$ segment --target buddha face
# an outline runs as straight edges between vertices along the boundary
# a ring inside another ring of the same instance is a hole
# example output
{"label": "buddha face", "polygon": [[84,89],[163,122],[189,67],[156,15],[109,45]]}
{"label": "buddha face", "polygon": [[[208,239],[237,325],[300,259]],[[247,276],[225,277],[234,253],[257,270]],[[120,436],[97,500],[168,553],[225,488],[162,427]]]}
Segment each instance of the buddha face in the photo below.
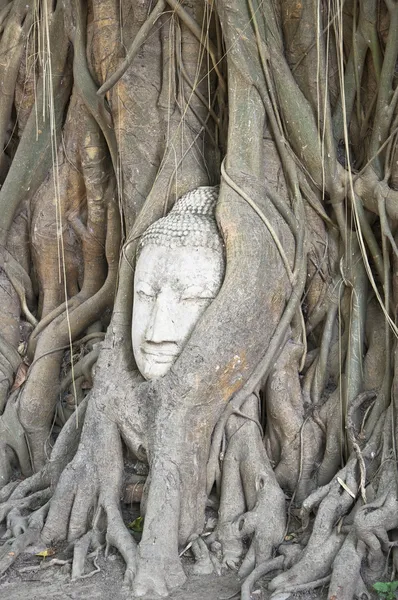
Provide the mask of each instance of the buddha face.
{"label": "buddha face", "polygon": [[224,269],[223,259],[220,253],[210,248],[185,246],[173,248],[149,244],[143,248],[137,262],[134,283],[134,303],[132,323],[132,342],[135,359],[139,370],[146,379],[155,379],[164,376],[181,352],[198,320],[218,293],[222,281]]}

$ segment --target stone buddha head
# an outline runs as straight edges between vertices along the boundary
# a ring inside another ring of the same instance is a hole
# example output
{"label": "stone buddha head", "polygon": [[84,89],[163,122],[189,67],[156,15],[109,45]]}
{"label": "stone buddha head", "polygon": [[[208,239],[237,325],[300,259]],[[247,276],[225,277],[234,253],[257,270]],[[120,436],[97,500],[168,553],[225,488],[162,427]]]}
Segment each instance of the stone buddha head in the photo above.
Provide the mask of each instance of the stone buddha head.
{"label": "stone buddha head", "polygon": [[137,251],[137,259],[134,282],[134,302],[132,320],[132,341],[134,356],[139,370],[146,379],[155,379],[164,375],[178,357],[200,317],[218,293],[222,283],[225,267],[223,243],[216,224],[214,213],[218,195],[218,187],[199,187],[181,197],[167,216],[158,220],[148,228],[141,238]]}

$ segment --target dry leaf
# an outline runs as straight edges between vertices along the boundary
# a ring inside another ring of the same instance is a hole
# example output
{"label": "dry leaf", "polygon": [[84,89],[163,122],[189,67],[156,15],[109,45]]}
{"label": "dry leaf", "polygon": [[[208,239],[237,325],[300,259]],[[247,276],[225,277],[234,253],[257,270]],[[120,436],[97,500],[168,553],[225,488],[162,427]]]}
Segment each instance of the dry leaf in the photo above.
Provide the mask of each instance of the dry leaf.
{"label": "dry leaf", "polygon": [[22,386],[26,379],[28,369],[28,365],[27,365],[23,362],[21,362],[17,370],[15,378],[13,385],[11,389],[11,392],[17,389]]}
{"label": "dry leaf", "polygon": [[35,554],[37,556],[47,558],[45,557],[53,556],[56,552],[57,551],[53,548],[46,548],[46,549],[42,551]]}
{"label": "dry leaf", "polygon": [[343,480],[339,477],[337,477],[337,480],[338,482],[349,495],[354,499],[356,498],[355,494],[352,491]]}

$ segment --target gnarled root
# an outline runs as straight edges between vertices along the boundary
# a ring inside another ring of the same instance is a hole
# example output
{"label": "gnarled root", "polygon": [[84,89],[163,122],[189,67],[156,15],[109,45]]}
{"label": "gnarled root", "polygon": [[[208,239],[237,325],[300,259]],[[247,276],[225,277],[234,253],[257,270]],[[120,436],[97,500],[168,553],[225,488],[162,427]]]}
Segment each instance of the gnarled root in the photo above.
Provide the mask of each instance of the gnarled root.
{"label": "gnarled root", "polygon": [[[258,398],[253,393],[245,402],[241,411],[234,414],[229,418],[226,429],[228,444],[222,468],[221,493],[218,526],[209,541],[217,540],[222,545],[223,564],[235,569],[243,553],[242,538],[253,534],[252,546],[253,551],[248,555],[254,557],[249,572],[256,565],[271,557],[272,550],[282,542],[285,528],[285,500],[284,495],[277,482],[262,441],[262,434],[259,422]],[[242,516],[245,510],[250,511]]]}
{"label": "gnarled root", "polygon": [[355,596],[358,589],[362,589],[363,582],[360,573],[361,562],[364,555],[364,545],[358,542],[354,532],[351,531],[345,540],[333,563],[333,569],[332,576],[329,588],[329,598],[337,598],[340,600],[351,600]]}
{"label": "gnarled root", "polygon": [[[68,539],[75,547],[72,569],[73,578],[83,577],[85,558],[91,543],[94,548],[98,547],[101,538],[100,531],[104,528],[106,545],[116,547],[123,557],[127,566],[125,580],[130,585],[135,572],[136,552],[135,543],[124,525],[120,510],[120,495],[122,483],[123,467],[121,440],[116,426],[99,412],[93,397],[90,404],[78,452],[62,473],[50,504],[49,513],[40,537],[47,544]],[[98,450],[97,443],[101,438],[102,448]]]}
{"label": "gnarled root", "polygon": [[[177,466],[173,463],[159,459],[152,462],[151,468],[148,500],[146,508],[145,525],[141,542],[138,549],[137,562],[137,574],[134,582],[133,591],[134,596],[143,597],[150,594],[162,597],[168,596],[171,591],[183,584],[186,578],[178,554],[178,518],[180,510],[180,477]],[[161,513],[163,528],[159,529],[159,519]]]}
{"label": "gnarled root", "polygon": [[[75,452],[79,440],[88,400],[88,397],[80,404],[76,413],[66,424],[58,437],[52,452],[50,460],[40,471],[19,482],[17,481],[11,482],[0,491],[0,523],[5,519],[11,510],[22,507],[26,509],[36,502],[41,498],[44,500],[57,483],[61,473],[72,457]],[[11,408],[13,403],[9,403]]]}
{"label": "gnarled root", "polygon": [[251,596],[251,592],[254,585],[257,580],[261,577],[272,571],[281,569],[285,558],[281,556],[276,558],[268,560],[261,564],[257,566],[247,578],[243,584],[241,592],[241,600],[250,600]]}
{"label": "gnarled root", "polygon": [[7,484],[11,476],[13,456],[10,450],[14,452],[23,475],[28,475],[31,471],[29,452],[24,432],[19,419],[17,410],[18,404],[18,392],[16,391],[8,400],[4,413],[0,417],[0,489]]}
{"label": "gnarled root", "polygon": [[398,503],[395,484],[373,501],[359,508],[354,520],[353,529],[359,541],[362,542],[367,551],[367,560],[369,567],[369,577],[373,580],[381,576],[385,565],[385,554],[394,543],[390,542],[387,532],[398,526]]}
{"label": "gnarled root", "polygon": [[[339,482],[337,478],[328,486],[328,493],[323,498],[320,504],[310,539],[299,561],[288,570],[271,581],[269,585],[269,590],[281,592],[285,590],[293,591],[298,586],[322,579],[329,575],[334,560],[345,539],[345,535],[337,530],[335,526],[339,518],[344,515],[353,503],[353,498]],[[356,483],[354,461],[340,473],[340,479],[345,478],[345,485],[355,495],[358,487]],[[314,495],[319,499],[320,494],[316,491]]]}
{"label": "gnarled root", "polygon": [[[272,555],[273,550],[282,543],[285,529],[285,501],[283,493],[277,485],[273,485],[264,475],[259,475],[257,479],[256,485],[258,492],[258,498],[255,506],[253,510],[240,517],[236,522],[239,533],[242,537],[249,535],[253,535],[250,554],[254,557],[253,567],[267,561]],[[241,577],[247,574],[248,566],[248,560],[242,564],[239,574]]]}

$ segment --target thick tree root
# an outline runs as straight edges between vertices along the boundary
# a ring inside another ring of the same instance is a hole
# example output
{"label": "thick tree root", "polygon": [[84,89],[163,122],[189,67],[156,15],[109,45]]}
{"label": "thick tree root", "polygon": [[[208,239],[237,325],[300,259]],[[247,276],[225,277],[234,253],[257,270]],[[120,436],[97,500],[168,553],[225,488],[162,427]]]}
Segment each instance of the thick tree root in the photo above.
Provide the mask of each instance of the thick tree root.
{"label": "thick tree root", "polygon": [[282,591],[278,591],[271,595],[271,599],[276,600],[281,600],[286,598],[286,594],[290,594],[314,589],[324,586],[328,584],[330,580],[330,575],[316,580],[301,584],[289,586],[286,586]]}
{"label": "thick tree root", "polygon": [[[277,482],[262,441],[262,432],[258,420],[259,416],[258,397],[253,394],[246,401],[241,411],[237,411],[229,418],[226,429],[226,435],[228,444],[222,464],[221,493],[219,512],[219,520],[215,532],[210,536],[209,544],[217,540],[221,545],[224,565],[235,570],[244,552],[242,538],[253,535],[252,543],[254,563],[250,568],[270,558],[274,549],[282,542],[285,529],[285,497]],[[246,442],[250,438],[250,445]]]}
{"label": "thick tree root", "polygon": [[[115,547],[124,558],[126,565],[125,583],[131,585],[134,577],[136,566],[136,545],[131,535],[124,524],[120,510],[120,499],[123,477],[123,465],[121,441],[115,425],[106,419],[98,412],[94,398],[90,403],[82,439],[78,452],[62,473],[54,494],[50,502],[49,512],[40,537],[46,545],[66,539],[74,545],[74,553],[72,567],[73,579],[85,576],[85,559],[91,545],[95,550],[104,543],[109,547]],[[105,442],[99,453],[97,446],[98,435]]]}
{"label": "thick tree root", "polygon": [[192,543],[192,552],[194,556],[195,560],[195,564],[193,568],[193,573],[199,575],[204,575],[209,574],[215,572],[219,574],[221,573],[221,565],[218,561],[216,557],[210,552],[208,547],[202,537],[198,536]]}
{"label": "thick tree root", "polygon": [[[333,563],[333,570],[329,590],[329,597],[332,598],[334,597],[340,600],[351,600],[356,594],[357,590],[361,588],[362,580],[360,573],[361,562],[364,555],[364,545],[357,543],[356,537],[354,532],[350,532],[335,559]],[[359,594],[357,597],[362,598]]]}
{"label": "thick tree root", "polygon": [[[237,531],[240,537],[252,536],[251,549],[250,555],[254,556],[254,562],[253,566],[261,564],[270,558],[274,550],[282,543],[285,529],[285,501],[284,496],[279,487],[270,485],[267,478],[263,475],[259,475],[257,481],[258,498],[255,506],[252,511],[247,512],[236,521]],[[245,560],[245,567],[247,568],[249,562]],[[242,576],[242,569],[240,572]]]}
{"label": "thick tree root", "polygon": [[23,475],[27,475],[31,473],[30,455],[25,433],[21,425],[18,415],[18,392],[16,391],[8,400],[4,412],[0,417],[0,489],[6,485],[10,479],[12,468],[12,460],[7,449],[11,449],[14,452]]}
{"label": "thick tree root", "polygon": [[[145,525],[142,538],[137,553],[137,572],[133,587],[133,595],[139,597],[150,595],[164,597],[168,596],[172,591],[183,584],[186,578],[178,553],[178,518],[180,507],[180,475],[175,462],[171,464],[162,459],[151,464],[154,470],[150,475],[149,490],[145,516]],[[160,520],[163,526],[162,530],[158,529]],[[154,512],[154,507],[160,508]]]}
{"label": "thick tree root", "polygon": [[6,516],[14,510],[23,511],[21,510],[33,509],[38,506],[36,505],[41,506],[48,501],[52,494],[51,490],[49,488],[36,492],[24,498],[17,499],[13,499],[1,505],[0,510],[0,523],[4,520]]}
{"label": "thick tree root", "polygon": [[388,490],[377,497],[374,502],[371,502],[361,507],[356,514],[353,526],[353,530],[358,540],[366,549],[369,568],[368,576],[375,579],[381,576],[384,569],[386,560],[385,555],[396,542],[390,542],[387,532],[398,527],[398,504],[396,487],[393,483]]}
{"label": "thick tree root", "polygon": [[145,597],[166,597],[170,595],[171,591],[183,585],[187,578],[179,561],[166,561],[162,558],[157,559],[151,555],[151,549],[146,547],[142,548],[140,544],[138,551],[137,573],[133,583],[133,596],[138,598]]}
{"label": "thick tree root", "polygon": [[257,580],[272,571],[279,570],[283,567],[284,557],[281,556],[276,558],[268,560],[261,564],[256,567],[243,583],[241,591],[241,600],[251,600],[251,595],[252,589]]}
{"label": "thick tree root", "polygon": [[[329,575],[334,560],[345,539],[345,535],[336,531],[335,524],[340,517],[345,514],[353,503],[353,499],[335,479],[329,489],[329,493],[324,497],[319,507],[311,536],[298,562],[292,566],[289,570],[272,580],[268,586],[271,591],[281,591],[324,578]],[[346,485],[355,493],[357,489],[354,476],[346,476]]]}

